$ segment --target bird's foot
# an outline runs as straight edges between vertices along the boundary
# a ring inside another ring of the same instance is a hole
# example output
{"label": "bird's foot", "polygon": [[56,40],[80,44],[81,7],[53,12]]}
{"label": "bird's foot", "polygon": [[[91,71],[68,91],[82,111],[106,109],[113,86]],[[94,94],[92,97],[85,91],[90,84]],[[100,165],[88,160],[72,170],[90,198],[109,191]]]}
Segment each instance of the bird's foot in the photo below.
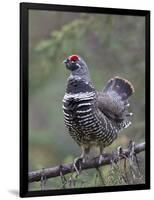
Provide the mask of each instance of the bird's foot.
{"label": "bird's foot", "polygon": [[78,157],[74,159],[73,166],[77,174],[78,175],[79,175],[82,169],[82,163],[85,163],[85,158],[81,157]]}
{"label": "bird's foot", "polygon": [[115,162],[121,159],[122,158],[127,159],[127,157],[124,153],[124,151],[122,147],[120,145],[117,149],[117,156],[118,156],[116,161],[115,159]]}
{"label": "bird's foot", "polygon": [[120,145],[119,147],[118,145],[117,152],[119,159],[122,155],[123,157],[123,149]]}
{"label": "bird's foot", "polygon": [[99,162],[98,160],[99,164],[99,165],[102,164],[103,160],[104,162],[104,157],[101,153],[99,156]]}
{"label": "bird's foot", "polygon": [[130,152],[129,155],[130,153],[130,157],[133,157],[135,154],[135,142],[131,140],[130,141],[128,147],[128,148]]}

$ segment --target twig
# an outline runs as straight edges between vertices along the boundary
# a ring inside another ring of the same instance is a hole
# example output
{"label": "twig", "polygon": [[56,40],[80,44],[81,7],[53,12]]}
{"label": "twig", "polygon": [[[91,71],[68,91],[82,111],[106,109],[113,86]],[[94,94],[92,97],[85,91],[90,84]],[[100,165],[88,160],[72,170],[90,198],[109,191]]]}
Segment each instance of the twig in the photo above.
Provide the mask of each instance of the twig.
{"label": "twig", "polygon": [[[60,176],[61,172],[63,175],[63,176],[76,170],[73,167],[73,163],[69,163],[67,164],[62,164],[54,167],[48,168],[44,168],[43,173],[43,174],[46,179]],[[111,160],[116,161],[120,160],[119,159],[119,155],[114,153],[115,154],[103,154],[103,161],[100,165],[99,162],[99,157],[93,158],[95,159],[90,160],[85,163],[82,163],[82,170],[90,169],[93,168],[97,168],[101,166],[108,165],[112,164],[111,163]],[[29,183],[37,181],[41,181],[42,174],[42,170],[39,170],[30,172],[29,171],[28,178]],[[145,150],[145,142],[141,143],[134,146],[134,150],[135,154],[137,154]],[[130,149],[128,147],[127,149],[123,149],[123,154],[125,157],[129,157],[130,153]],[[120,157],[120,159],[124,159],[124,157]]]}

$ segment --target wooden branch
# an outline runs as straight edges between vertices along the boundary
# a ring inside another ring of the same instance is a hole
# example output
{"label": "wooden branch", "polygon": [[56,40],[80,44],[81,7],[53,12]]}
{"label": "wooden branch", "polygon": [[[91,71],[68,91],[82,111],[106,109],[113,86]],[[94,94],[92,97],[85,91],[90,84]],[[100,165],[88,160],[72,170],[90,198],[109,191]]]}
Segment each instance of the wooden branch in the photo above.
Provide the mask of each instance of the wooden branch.
{"label": "wooden branch", "polygon": [[[53,167],[39,170],[30,172],[29,171],[28,178],[29,183],[37,181],[41,181],[42,177],[45,179],[56,177],[70,173],[75,171],[74,166],[73,168],[73,163],[69,163],[67,164],[63,164]],[[132,147],[131,149],[130,146],[126,149],[121,149],[120,151],[120,155],[116,150],[116,153],[108,154],[103,154],[104,159],[103,160],[101,164],[99,164],[98,159],[99,161],[99,157],[97,157],[84,163],[83,162],[81,166],[83,171],[84,170],[94,168],[98,168],[98,167],[111,164],[111,161],[117,162],[118,160],[123,159],[130,156],[132,153]],[[133,148],[134,154],[137,154],[145,150],[145,142],[142,143],[138,144],[135,144]]]}

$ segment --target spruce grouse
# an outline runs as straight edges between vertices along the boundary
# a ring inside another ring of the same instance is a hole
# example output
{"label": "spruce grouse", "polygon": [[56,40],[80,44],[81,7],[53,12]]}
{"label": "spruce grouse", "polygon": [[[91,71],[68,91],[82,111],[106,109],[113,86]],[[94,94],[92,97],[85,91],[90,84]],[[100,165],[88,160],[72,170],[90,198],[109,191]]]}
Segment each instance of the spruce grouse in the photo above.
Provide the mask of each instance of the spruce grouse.
{"label": "spruce grouse", "polygon": [[117,77],[110,79],[103,90],[99,92],[95,89],[91,81],[88,68],[85,62],[82,58],[77,55],[70,55],[64,62],[66,66],[71,72],[67,84],[66,92],[63,99],[63,103],[64,121],[69,133],[72,137],[82,149],[82,153],[80,157],[84,162],[87,157],[91,147],[95,146],[99,147],[100,151],[99,159],[99,163],[101,163],[103,158],[102,156],[103,150],[105,147],[110,145],[118,136],[118,132],[127,127],[131,124],[129,117],[133,114],[128,112],[129,102],[128,104],[128,99],[134,91],[134,89],[131,83],[123,78]]}

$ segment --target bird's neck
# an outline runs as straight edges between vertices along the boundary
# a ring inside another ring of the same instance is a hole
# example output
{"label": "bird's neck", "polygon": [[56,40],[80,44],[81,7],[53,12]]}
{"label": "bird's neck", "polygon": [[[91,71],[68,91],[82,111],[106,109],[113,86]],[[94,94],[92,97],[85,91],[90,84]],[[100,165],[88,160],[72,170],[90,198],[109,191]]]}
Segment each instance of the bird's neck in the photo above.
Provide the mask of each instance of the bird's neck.
{"label": "bird's neck", "polygon": [[89,71],[87,66],[85,65],[83,70],[83,68],[79,68],[76,70],[71,71],[71,74],[69,78],[80,79],[81,79],[86,82],[90,82],[91,80]]}
{"label": "bird's neck", "polygon": [[84,79],[78,76],[74,76],[70,75],[70,77],[68,79],[67,87],[66,92],[69,93],[74,94],[88,92],[94,92],[95,90],[95,88],[93,87],[91,82],[89,81],[84,80]]}

